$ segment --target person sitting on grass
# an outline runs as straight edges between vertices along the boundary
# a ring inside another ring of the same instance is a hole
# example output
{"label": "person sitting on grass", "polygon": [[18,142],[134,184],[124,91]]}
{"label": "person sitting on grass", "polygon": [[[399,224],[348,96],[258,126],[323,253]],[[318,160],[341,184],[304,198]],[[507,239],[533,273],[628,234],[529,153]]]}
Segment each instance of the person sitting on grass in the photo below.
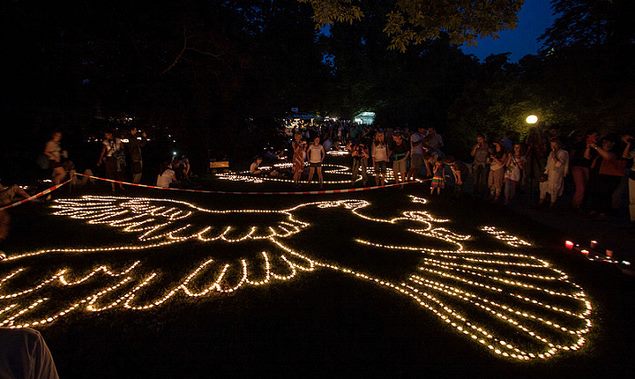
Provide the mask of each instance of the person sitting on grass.
{"label": "person sitting on grass", "polygon": [[172,164],[169,162],[165,162],[162,166],[161,171],[157,178],[156,186],[163,188],[169,188],[177,183],[176,174],[172,168]]}
{"label": "person sitting on grass", "polygon": [[263,160],[261,156],[257,156],[250,166],[249,171],[251,175],[258,176],[262,174],[262,170],[259,167]]}

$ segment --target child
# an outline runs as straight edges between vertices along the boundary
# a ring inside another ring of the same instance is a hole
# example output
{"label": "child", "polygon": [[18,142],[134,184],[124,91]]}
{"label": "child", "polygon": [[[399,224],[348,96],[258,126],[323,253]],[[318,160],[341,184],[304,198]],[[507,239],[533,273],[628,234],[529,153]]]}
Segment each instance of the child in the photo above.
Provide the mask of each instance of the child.
{"label": "child", "polygon": [[430,194],[433,194],[436,188],[437,194],[439,196],[441,189],[445,187],[444,169],[442,161],[439,160],[434,163],[433,174],[435,175],[433,176],[430,188]]}
{"label": "child", "polygon": [[262,174],[262,170],[259,167],[263,160],[260,156],[257,156],[250,166],[249,171],[251,175],[258,176]]}

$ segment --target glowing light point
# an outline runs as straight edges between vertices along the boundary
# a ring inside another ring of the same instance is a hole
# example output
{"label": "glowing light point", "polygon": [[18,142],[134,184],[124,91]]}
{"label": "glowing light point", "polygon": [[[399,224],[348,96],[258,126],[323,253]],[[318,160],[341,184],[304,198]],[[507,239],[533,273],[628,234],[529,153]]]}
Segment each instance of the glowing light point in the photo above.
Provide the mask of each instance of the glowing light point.
{"label": "glowing light point", "polygon": [[535,115],[530,115],[528,116],[527,116],[526,120],[525,120],[527,124],[536,124],[538,121],[538,117]]}

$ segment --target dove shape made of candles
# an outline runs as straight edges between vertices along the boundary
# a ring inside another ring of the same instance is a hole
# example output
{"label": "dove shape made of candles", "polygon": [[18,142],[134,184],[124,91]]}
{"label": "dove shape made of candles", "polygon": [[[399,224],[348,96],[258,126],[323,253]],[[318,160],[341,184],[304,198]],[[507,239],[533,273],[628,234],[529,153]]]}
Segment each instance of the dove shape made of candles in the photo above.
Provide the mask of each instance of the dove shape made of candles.
{"label": "dove shape made of candles", "polygon": [[[475,237],[454,232],[447,227],[450,220],[439,219],[421,208],[427,200],[410,195],[410,202],[415,209],[403,211],[393,218],[381,218],[370,215],[370,202],[363,200],[339,200],[307,202],[282,210],[262,209],[213,210],[180,200],[108,196],[84,196],[80,198],[56,200],[52,206],[54,215],[82,221],[95,227],[107,227],[117,230],[118,240],[128,238],[130,242],[104,246],[49,248],[8,255],[0,261],[0,327],[38,327],[84,312],[141,311],[158,307],[176,299],[200,299],[250,286],[260,286],[293,279],[317,270],[329,270],[361,280],[409,298],[442,323],[498,356],[521,360],[546,359],[563,352],[578,350],[584,345],[591,326],[592,306],[582,288],[545,260],[524,253],[507,251],[477,251],[466,247]],[[376,238],[395,231],[407,233],[409,244],[397,244],[354,236],[352,242],[360,252],[374,250],[393,254],[395,262],[402,255],[416,258],[416,264],[395,277],[378,273],[374,267],[356,267],[337,258],[322,259],[317,253],[294,247],[294,237],[318,227],[302,216],[307,212],[333,211],[333,218],[351,214],[355,221],[387,232],[372,234]],[[492,226],[479,229],[479,238],[491,238],[493,243],[504,242],[515,248],[526,247],[529,243]],[[193,266],[181,268],[160,259],[166,254],[157,254],[177,247]],[[186,249],[190,244],[209,244],[210,248]],[[55,265],[61,258],[65,266]],[[244,251],[255,251],[251,256]]]}

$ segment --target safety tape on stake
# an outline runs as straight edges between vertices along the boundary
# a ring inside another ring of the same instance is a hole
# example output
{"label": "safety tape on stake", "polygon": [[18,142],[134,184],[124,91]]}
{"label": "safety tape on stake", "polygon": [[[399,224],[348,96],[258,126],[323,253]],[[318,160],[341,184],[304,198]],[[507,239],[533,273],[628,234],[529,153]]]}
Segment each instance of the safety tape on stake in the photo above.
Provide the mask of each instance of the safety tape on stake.
{"label": "safety tape on stake", "polygon": [[4,211],[4,210],[16,207],[20,205],[31,201],[43,196],[47,195],[56,190],[71,182],[71,179],[57,185],[55,185],[45,190],[27,198],[13,203],[8,205],[1,208],[0,207],[0,211]]}
{"label": "safety tape on stake", "polygon": [[139,184],[87,175],[78,173],[76,175],[82,176],[97,180],[113,183],[136,187],[181,192],[188,192],[210,194],[252,195],[308,195],[331,194],[347,193],[367,191],[388,188],[427,181],[430,179],[402,183],[397,183],[380,186],[376,186],[356,188],[325,190],[303,191],[270,191],[266,192],[250,191],[233,191],[211,190],[184,189],[180,188],[167,188],[149,185]]}

